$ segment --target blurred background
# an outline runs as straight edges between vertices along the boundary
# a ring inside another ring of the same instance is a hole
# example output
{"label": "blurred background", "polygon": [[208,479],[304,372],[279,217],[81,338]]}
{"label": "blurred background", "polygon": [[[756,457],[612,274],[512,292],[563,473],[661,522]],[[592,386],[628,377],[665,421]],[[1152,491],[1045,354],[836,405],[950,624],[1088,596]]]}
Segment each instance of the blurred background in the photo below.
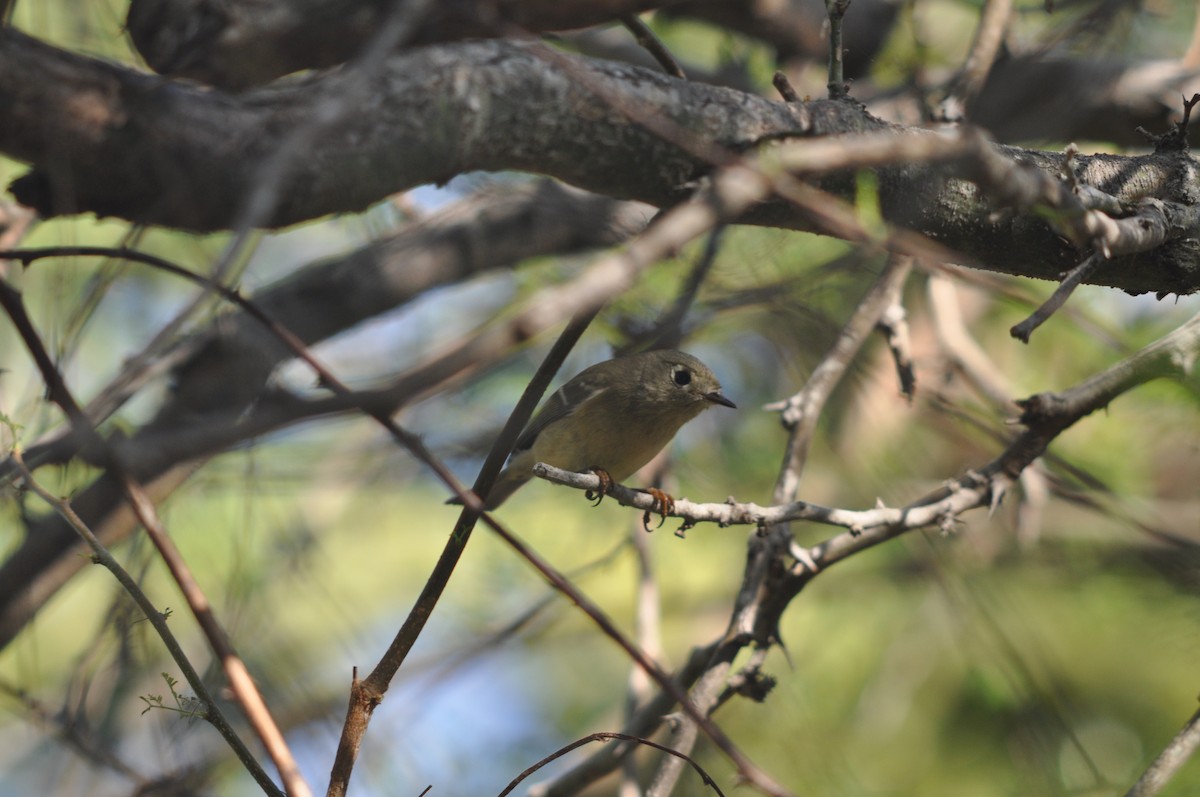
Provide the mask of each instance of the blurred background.
{"label": "blurred background", "polygon": [[[1194,710],[1200,685],[1200,399],[1195,381],[1146,384],[1063,434],[1041,465],[1043,494],[1013,494],[994,514],[971,512],[950,532],[913,532],[819,576],[785,612],[782,643],[766,661],[778,684],[764,703],[730,700],[715,719],[769,774],[803,795],[1121,795]],[[404,619],[458,515],[440,484],[370,420],[346,415],[292,426],[202,461],[161,506],[163,519],[211,598],[317,789],[327,781],[353,668],[370,669]],[[630,664],[626,656],[492,535],[478,531],[414,653],[376,713],[350,790],[360,795],[493,795],[526,766],[588,732],[620,729]],[[905,401],[882,339],[871,339],[826,409],[799,494],[808,502],[858,509],[906,504],[1000,452],[1016,410],[994,402],[954,364],[935,325],[937,290],[952,292],[967,328],[1010,398],[1070,387],[1162,336],[1200,310],[1196,297],[1157,299],[1086,286],[1025,346],[1007,333],[1053,291],[1053,285],[969,270],[937,275],[915,270],[905,289],[918,381],[916,398]],[[151,630],[106,570],[83,567],[0,654],[0,794],[255,794],[259,790],[204,722],[152,704],[176,705],[164,675],[181,678]],[[683,322],[684,348],[711,365],[739,410],[707,413],[686,427],[669,450],[665,486],[695,501],[769,501],[785,443],[778,416],[761,408],[798,391],[884,263],[838,240],[779,230],[728,228]],[[499,517],[632,633],[636,617],[639,556],[649,560],[661,598],[661,660],[671,666],[723,633],[744,561],[748,529],[701,526],[678,539],[671,521],[647,536],[635,511],[535,482],[504,506]],[[78,397],[92,398],[201,291],[178,279],[124,262],[62,258],[7,269]],[[317,345],[314,353],[352,387],[376,386],[547,286],[571,280],[595,254],[548,254],[446,284]],[[400,196],[364,212],[255,236],[232,280],[251,296],[323,258],[338,258],[480,196],[497,196],[535,184],[523,175],[475,175]],[[1045,59],[1098,52],[1134,65],[1187,51],[1195,10],[1191,2],[1080,2],[1018,4],[1010,40]],[[397,415],[468,482],[554,336],[533,339],[500,365],[458,381]],[[981,4],[962,0],[920,0],[891,5],[850,91],[881,103],[956,67],[969,45]],[[804,95],[824,93],[822,58],[727,24],[697,3],[645,18],[690,71],[769,95],[772,70],[783,66]],[[701,264],[706,240],[661,263],[603,312],[565,363],[556,384],[652,329]],[[86,216],[36,223],[21,245],[131,245],[204,272],[230,242],[227,235],[197,236]],[[13,26],[66,48],[138,65],[122,33],[126,3],[17,2]],[[30,447],[63,424],[12,325],[0,323],[0,445]],[[223,682],[183,603],[143,535],[115,547],[214,684]],[[0,509],[0,547],[12,553],[47,506],[6,481]],[[153,419],[172,389],[166,373],[136,392],[101,428],[133,432]],[[1033,129],[1012,139],[1047,148],[1078,139],[1087,152],[1137,146],[1098,128],[1094,138]],[[37,471],[39,481],[62,496],[84,489],[98,472],[74,461]],[[589,54],[629,34],[613,27],[559,37],[560,46]],[[303,395],[321,395],[308,370],[289,362],[272,383]],[[228,308],[206,299],[173,337],[202,329]],[[725,789],[734,770],[702,741],[697,758]],[[1193,761],[1162,794],[1200,794],[1200,765]],[[798,523],[795,537],[813,545],[838,530]],[[679,794],[707,793],[697,775],[686,773]],[[23,165],[0,160],[0,183],[23,174]],[[531,778],[544,781],[579,759],[568,757]],[[615,793],[610,779],[590,793]]]}

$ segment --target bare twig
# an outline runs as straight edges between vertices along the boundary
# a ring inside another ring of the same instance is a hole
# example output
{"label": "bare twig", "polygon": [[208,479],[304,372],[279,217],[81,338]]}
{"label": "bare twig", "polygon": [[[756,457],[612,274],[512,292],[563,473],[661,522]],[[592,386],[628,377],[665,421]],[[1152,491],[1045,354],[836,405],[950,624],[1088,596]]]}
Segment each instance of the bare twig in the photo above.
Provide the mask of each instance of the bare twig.
{"label": "bare twig", "polygon": [[788,78],[782,71],[776,71],[773,76],[772,81],[773,85],[779,93],[782,99],[786,102],[800,102],[801,98]]}
{"label": "bare twig", "polygon": [[1192,715],[1179,732],[1132,787],[1126,793],[1125,797],[1153,797],[1161,792],[1178,771],[1200,748],[1200,710]]}
{"label": "bare twig", "polygon": [[911,268],[911,261],[908,257],[890,257],[883,271],[858,305],[836,340],[812,374],[801,391],[783,401],[767,405],[764,409],[781,412],[781,421],[790,434],[782,468],[775,487],[774,497],[777,502],[787,501],[796,494],[818,418],[825,403],[869,333],[875,326],[893,297],[895,286],[903,284]]}
{"label": "bare twig", "polygon": [[1014,0],[986,0],[971,46],[961,67],[948,86],[947,95],[941,103],[937,116],[942,120],[956,122],[964,119],[966,106],[978,95],[999,53],[1013,16]]}
{"label": "bare twig", "polygon": [[19,449],[14,449],[13,457],[22,474],[24,484],[60,514],[89,546],[95,561],[109,570],[142,611],[143,615],[155,630],[186,680],[205,707],[204,717],[223,737],[253,778],[267,794],[282,797],[281,793],[229,723],[167,624],[166,616],[155,607],[135,580],[100,542],[92,531],[75,512],[67,500],[57,498],[39,483],[25,465]]}
{"label": "bare twig", "polygon": [[655,58],[667,74],[682,79],[688,79],[684,71],[665,45],[655,34],[652,29],[635,14],[620,14],[619,21],[634,35],[636,42]]}
{"label": "bare twig", "polygon": [[[875,326],[884,336],[895,366],[902,394],[911,402],[915,394],[916,380],[907,315],[903,302],[903,291],[906,279],[899,279],[893,282],[886,304]],[[912,258],[901,256],[907,263],[911,270]]]}
{"label": "bare twig", "polygon": [[[847,510],[798,501],[768,507],[735,502],[697,504],[678,497],[669,515],[683,519],[688,527],[701,522],[711,522],[723,527],[734,525],[776,526],[798,519],[846,528],[848,532],[821,543],[806,551],[795,549],[799,572],[818,572],[858,551],[914,529],[939,525],[969,509],[996,504],[1014,479],[1037,458],[1058,435],[1084,417],[1104,407],[1130,389],[1154,379],[1193,373],[1200,358],[1200,314],[1159,340],[1079,384],[1059,393],[1041,393],[1019,402],[1026,430],[1015,438],[997,458],[903,508],[881,506],[868,510]],[[539,462],[534,468],[535,475],[580,490],[595,490],[600,486],[596,475],[571,473]],[[653,496],[615,484],[609,494],[620,503],[643,511],[655,508]]]}
{"label": "bare twig", "polygon": [[0,304],[8,314],[41,373],[50,399],[60,406],[79,435],[98,452],[105,466],[120,483],[130,507],[151,538],[188,603],[207,640],[220,660],[232,690],[279,771],[289,796],[306,797],[311,793],[280,731],[242,661],[237,655],[227,635],[216,618],[209,602],[163,527],[152,502],[139,482],[133,479],[112,450],[91,424],[70,392],[27,315],[20,294],[5,282],[0,281]]}
{"label": "bare twig", "polygon": [[[381,702],[392,680],[415,643],[443,592],[468,542],[480,514],[468,505],[463,510],[441,554],[408,616],[376,666],[364,681],[355,678],[352,684],[349,706],[331,773],[328,795],[334,797],[345,794],[373,709]],[[597,308],[576,317],[563,331],[526,388],[484,462],[472,491],[475,504],[485,499],[521,431],[528,421],[554,375],[596,314]]]}
{"label": "bare twig", "polygon": [[1028,343],[1032,332],[1047,320],[1063,305],[1074,291],[1104,260],[1099,252],[1094,252],[1066,275],[1051,296],[1031,315],[1011,328],[1010,335],[1024,343]]}
{"label": "bare twig", "polygon": [[[708,521],[720,526],[746,525],[766,527],[797,520],[803,520],[848,528],[848,532],[799,554],[800,566],[822,569],[854,553],[915,528],[937,525],[970,509],[996,504],[1015,478],[1043,454],[1051,441],[1082,418],[1103,408],[1130,389],[1154,379],[1193,373],[1200,356],[1200,313],[1164,337],[1079,384],[1055,394],[1042,393],[1018,402],[1026,429],[996,459],[901,509],[878,507],[866,510],[836,509],[801,501],[765,507],[750,503],[695,504],[678,497],[670,515],[684,520],[689,526]],[[538,462],[533,475],[581,490],[597,490],[600,482],[593,474],[573,473]],[[609,494],[627,507],[644,510],[654,509],[654,497],[615,484]]]}
{"label": "bare twig", "polygon": [[840,99],[846,97],[848,93],[848,87],[845,82],[844,75],[843,24],[844,15],[852,0],[825,0],[825,4],[829,22],[830,37],[829,44],[829,61],[827,91],[830,99]]}
{"label": "bare twig", "polygon": [[497,797],[504,797],[511,793],[513,789],[529,776],[547,764],[584,745],[596,741],[608,741],[617,740],[647,746],[681,759],[689,764],[700,776],[708,787],[723,797],[723,793],[710,775],[693,759],[686,754],[644,738],[622,733],[602,732],[592,734],[567,745],[528,768],[518,775]]}

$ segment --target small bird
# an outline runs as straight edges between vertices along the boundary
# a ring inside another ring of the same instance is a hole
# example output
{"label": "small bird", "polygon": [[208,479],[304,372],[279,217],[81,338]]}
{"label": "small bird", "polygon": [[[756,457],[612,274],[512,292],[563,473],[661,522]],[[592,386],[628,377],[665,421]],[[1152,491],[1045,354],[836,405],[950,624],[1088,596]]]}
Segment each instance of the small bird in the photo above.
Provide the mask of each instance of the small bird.
{"label": "small bird", "polygon": [[[532,478],[532,466],[539,461],[573,472],[595,471],[604,485],[625,480],[644,465],[669,443],[681,426],[714,404],[734,408],[735,404],[721,393],[721,385],[711,370],[694,356],[676,350],[655,350],[601,362],[582,371],[549,397],[519,437],[507,467],[500,474],[485,503],[486,509],[494,509]],[[652,491],[666,510],[669,498],[659,491]]]}

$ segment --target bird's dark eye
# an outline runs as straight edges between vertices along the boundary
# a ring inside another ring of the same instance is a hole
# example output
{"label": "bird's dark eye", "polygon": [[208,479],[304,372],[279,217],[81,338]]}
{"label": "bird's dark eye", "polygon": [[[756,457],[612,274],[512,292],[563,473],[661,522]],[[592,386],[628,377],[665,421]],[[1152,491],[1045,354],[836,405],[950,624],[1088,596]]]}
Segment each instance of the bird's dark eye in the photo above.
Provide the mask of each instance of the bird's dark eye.
{"label": "bird's dark eye", "polygon": [[673,379],[675,383],[680,386],[685,386],[691,383],[692,376],[691,372],[685,368],[678,368],[673,373]]}

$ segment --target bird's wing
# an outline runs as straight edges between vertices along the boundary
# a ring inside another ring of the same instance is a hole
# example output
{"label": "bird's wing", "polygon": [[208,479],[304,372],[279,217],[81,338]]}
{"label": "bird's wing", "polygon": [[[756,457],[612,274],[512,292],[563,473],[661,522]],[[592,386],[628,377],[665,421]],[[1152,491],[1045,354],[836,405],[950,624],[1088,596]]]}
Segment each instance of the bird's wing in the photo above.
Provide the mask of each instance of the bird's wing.
{"label": "bird's wing", "polygon": [[582,404],[604,391],[602,374],[583,372],[565,384],[546,401],[519,437],[514,450],[518,451],[531,449],[539,433],[552,424],[576,412]]}

